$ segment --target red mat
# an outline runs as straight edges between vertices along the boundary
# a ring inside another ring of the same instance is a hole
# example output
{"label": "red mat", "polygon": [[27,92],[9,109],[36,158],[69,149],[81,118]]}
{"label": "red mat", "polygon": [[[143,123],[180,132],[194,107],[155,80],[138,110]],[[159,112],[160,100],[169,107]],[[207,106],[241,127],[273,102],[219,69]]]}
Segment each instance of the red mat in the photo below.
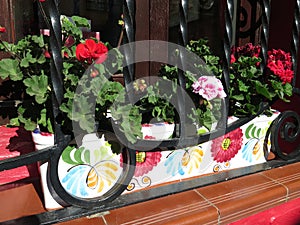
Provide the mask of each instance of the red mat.
{"label": "red mat", "polygon": [[[27,131],[20,127],[13,128],[9,128],[5,126],[0,126],[0,160],[6,159],[12,157],[18,156],[24,154],[34,151],[34,145],[31,137],[31,133]],[[38,176],[36,163],[35,165],[24,166],[10,170],[0,172],[0,185],[3,184],[9,183],[31,177],[36,177]]]}

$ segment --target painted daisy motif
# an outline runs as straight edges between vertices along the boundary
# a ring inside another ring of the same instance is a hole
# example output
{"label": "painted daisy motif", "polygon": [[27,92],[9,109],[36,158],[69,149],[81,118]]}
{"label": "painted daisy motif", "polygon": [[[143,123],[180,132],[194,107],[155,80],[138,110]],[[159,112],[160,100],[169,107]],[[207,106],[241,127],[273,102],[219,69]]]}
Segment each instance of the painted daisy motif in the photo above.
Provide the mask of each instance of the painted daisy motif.
{"label": "painted daisy motif", "polygon": [[153,170],[153,169],[161,160],[161,156],[162,156],[161,152],[138,152],[137,150],[136,155],[136,167],[134,176],[136,177],[143,176],[143,175],[148,173]]}
{"label": "painted daisy motif", "polygon": [[226,162],[233,158],[241,148],[242,147],[243,139],[243,134],[242,129],[239,128],[235,130],[220,137],[213,140],[212,143],[211,149],[212,157],[213,157],[215,161],[220,162],[218,163]]}

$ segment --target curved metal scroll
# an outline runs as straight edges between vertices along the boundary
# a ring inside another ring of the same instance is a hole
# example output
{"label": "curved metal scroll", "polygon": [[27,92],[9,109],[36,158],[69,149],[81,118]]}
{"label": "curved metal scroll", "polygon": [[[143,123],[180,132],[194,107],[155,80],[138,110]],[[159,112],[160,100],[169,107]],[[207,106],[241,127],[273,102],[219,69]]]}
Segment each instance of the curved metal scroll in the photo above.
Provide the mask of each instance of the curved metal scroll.
{"label": "curved metal scroll", "polygon": [[[274,120],[271,126],[271,143],[272,145],[271,150],[275,155],[284,160],[290,160],[294,159],[300,155],[300,147],[299,143],[300,137],[300,117],[296,112],[292,111],[284,111]],[[294,150],[289,153],[287,147],[292,143],[294,145],[298,144],[298,146],[291,146]],[[282,145],[284,145],[285,149],[282,148]]]}

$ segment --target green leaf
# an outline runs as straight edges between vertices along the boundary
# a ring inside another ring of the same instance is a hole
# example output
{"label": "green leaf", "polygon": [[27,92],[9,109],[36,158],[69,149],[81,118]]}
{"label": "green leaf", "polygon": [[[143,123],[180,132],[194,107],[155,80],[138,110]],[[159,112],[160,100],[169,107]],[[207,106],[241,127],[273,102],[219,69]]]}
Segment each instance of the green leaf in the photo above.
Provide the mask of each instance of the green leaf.
{"label": "green leaf", "polygon": [[44,103],[47,99],[48,80],[48,78],[46,75],[42,74],[43,75],[37,76],[35,75],[29,78],[26,78],[24,81],[25,86],[27,87],[26,92],[28,94],[31,96],[34,96],[37,103],[40,104]]}
{"label": "green leaf", "polygon": [[292,96],[293,92],[293,88],[291,84],[290,83],[286,83],[283,87],[284,89],[284,93],[288,96]]}
{"label": "green leaf", "polygon": [[254,81],[256,92],[257,90],[257,93],[262,95],[267,98],[267,99],[272,100],[272,99],[274,96],[275,95],[271,93],[268,88],[267,85],[262,85],[260,81],[256,80],[257,81]]}
{"label": "green leaf", "polygon": [[13,59],[4,59],[0,60],[0,75],[1,79],[6,79],[8,76],[11,80],[15,81],[22,80],[23,76],[23,75],[20,69],[18,61]]}
{"label": "green leaf", "polygon": [[249,88],[250,87],[246,85],[242,80],[238,80],[239,91],[240,90],[242,92],[248,92]]}
{"label": "green leaf", "polygon": [[37,124],[34,122],[30,120],[32,119],[25,119],[21,122],[24,123],[24,127],[26,130],[33,131],[35,128],[36,130]]}
{"label": "green leaf", "polygon": [[85,18],[78,16],[73,16],[71,17],[74,22],[75,22],[76,26],[81,27],[85,27],[90,28],[90,24],[88,20]]}
{"label": "green leaf", "polygon": [[33,41],[38,44],[40,48],[43,48],[45,45],[43,37],[43,35],[37,36],[38,35],[33,35],[32,38]]}
{"label": "green leaf", "polygon": [[47,109],[45,108],[43,109],[42,109],[40,114],[40,118],[38,122],[38,124],[41,124],[45,127],[47,127]]}
{"label": "green leaf", "polygon": [[18,118],[12,118],[11,120],[10,118],[10,123],[8,123],[12,126],[20,126],[20,123]]}
{"label": "green leaf", "polygon": [[54,132],[51,119],[49,117],[47,120],[47,128],[50,133],[54,133]]}
{"label": "green leaf", "polygon": [[37,59],[33,58],[32,54],[29,52],[27,52],[25,57],[21,60],[20,66],[23,67],[29,67],[30,64],[28,63],[32,63],[32,64],[36,63]]}
{"label": "green leaf", "polygon": [[46,62],[46,56],[45,58],[44,54],[41,54],[39,58],[37,59],[37,63],[42,64]]}
{"label": "green leaf", "polygon": [[232,95],[231,98],[237,100],[237,101],[241,101],[244,100],[244,95],[242,94],[238,95]]}

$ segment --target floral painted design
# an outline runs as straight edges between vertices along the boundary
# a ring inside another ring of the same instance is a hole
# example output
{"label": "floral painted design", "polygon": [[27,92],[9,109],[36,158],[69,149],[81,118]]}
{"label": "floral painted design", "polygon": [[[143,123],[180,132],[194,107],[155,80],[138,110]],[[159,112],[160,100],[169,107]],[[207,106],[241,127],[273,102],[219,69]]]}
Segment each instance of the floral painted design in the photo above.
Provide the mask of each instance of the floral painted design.
{"label": "floral painted design", "polygon": [[172,175],[173,177],[177,174],[184,175],[186,171],[190,175],[195,169],[199,169],[204,155],[204,153],[203,149],[199,146],[195,146],[183,151],[173,151],[167,158],[165,165],[167,168],[167,173]]}
{"label": "floral painted design", "polygon": [[178,151],[174,151],[169,154],[164,164],[167,168],[167,174],[174,176],[178,174],[183,175],[185,174],[183,167],[182,160],[184,156],[185,152],[186,151],[182,151],[176,150]]}
{"label": "floral painted design", "polygon": [[161,152],[136,152],[136,167],[134,176],[137,177],[143,176],[143,175],[148,173],[153,170],[153,169],[161,160],[161,156],[162,156]]}
{"label": "floral painted design", "polygon": [[151,181],[151,177],[147,176],[144,176],[142,177],[140,178],[142,179],[132,178],[132,179],[130,183],[127,187],[127,191],[131,191],[135,189],[137,185],[139,188],[143,188],[151,186],[152,180]]}
{"label": "floral painted design", "polygon": [[70,165],[68,170],[66,174],[61,178],[61,182],[65,189],[71,194],[77,197],[92,197],[98,195],[107,191],[117,180],[120,174],[118,163],[114,159],[114,154],[112,153],[110,144],[106,141],[104,141],[104,136],[100,139],[102,143],[101,148],[93,150],[87,149],[83,147],[78,148],[68,147],[63,151],[61,158],[62,162]]}
{"label": "floral painted design", "polygon": [[204,155],[204,153],[203,149],[199,146],[196,146],[189,148],[189,150],[185,152],[182,158],[182,164],[186,169],[188,174],[191,174],[193,170],[198,169],[199,169]]}
{"label": "floral painted design", "polygon": [[215,173],[222,171],[222,170],[226,170],[230,168],[231,164],[228,160],[227,162],[226,162],[219,164],[214,165],[213,170],[213,172],[217,172]]}
{"label": "floral painted design", "polygon": [[266,127],[263,129],[257,126],[253,123],[246,128],[245,133],[245,138],[248,139],[242,150],[242,156],[246,161],[250,162],[257,161],[262,157],[264,156],[263,147],[264,138],[266,134],[268,127]]}
{"label": "floral painted design", "polygon": [[226,134],[221,137],[217,138],[212,141],[212,145],[211,150],[213,159],[219,163],[226,162],[233,158],[241,148],[242,147],[243,139],[243,133],[241,128],[239,128],[235,130]]}

